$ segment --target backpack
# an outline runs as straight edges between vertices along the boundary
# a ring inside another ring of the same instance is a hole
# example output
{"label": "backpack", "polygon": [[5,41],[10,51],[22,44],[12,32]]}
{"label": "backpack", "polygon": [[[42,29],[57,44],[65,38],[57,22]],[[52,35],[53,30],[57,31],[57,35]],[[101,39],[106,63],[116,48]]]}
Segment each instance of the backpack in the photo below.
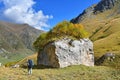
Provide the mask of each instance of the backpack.
{"label": "backpack", "polygon": [[28,67],[31,68],[35,65],[34,64],[32,60],[30,58],[28,61]]}

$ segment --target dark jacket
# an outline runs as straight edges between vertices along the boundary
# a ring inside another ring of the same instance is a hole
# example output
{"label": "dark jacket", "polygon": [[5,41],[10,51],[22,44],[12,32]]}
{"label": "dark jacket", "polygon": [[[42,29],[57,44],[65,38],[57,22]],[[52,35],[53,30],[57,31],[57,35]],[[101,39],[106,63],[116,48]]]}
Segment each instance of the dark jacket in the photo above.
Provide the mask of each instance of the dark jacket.
{"label": "dark jacket", "polygon": [[33,68],[34,64],[32,60],[30,58],[28,61],[28,68]]}

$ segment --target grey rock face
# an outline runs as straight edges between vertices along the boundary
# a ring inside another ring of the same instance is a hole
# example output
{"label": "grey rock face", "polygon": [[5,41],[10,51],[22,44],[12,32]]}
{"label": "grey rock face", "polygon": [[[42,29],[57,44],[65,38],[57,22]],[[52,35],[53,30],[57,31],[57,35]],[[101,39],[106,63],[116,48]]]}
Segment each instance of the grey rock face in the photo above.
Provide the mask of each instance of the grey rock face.
{"label": "grey rock face", "polygon": [[[87,18],[90,19],[90,18],[94,18],[96,14],[100,13],[98,12],[103,12],[107,10],[112,9],[114,6],[119,5],[120,5],[120,1],[118,0],[101,0],[98,4],[94,5],[93,5],[90,7],[84,10],[80,15],[70,21],[73,23],[78,23],[82,21]],[[120,13],[119,9],[118,7],[118,12],[116,13]]]}
{"label": "grey rock face", "polygon": [[38,57],[38,65],[44,65],[54,67],[66,67],[72,65],[78,65],[82,64],[88,66],[94,66],[94,59],[93,44],[89,39],[88,39],[72,40],[68,38],[64,38],[64,39],[50,43],[45,46],[44,50],[39,52]]}
{"label": "grey rock face", "polygon": [[93,14],[94,10],[94,6],[92,6],[84,10],[82,14],[81,14],[77,17],[71,20],[72,23],[77,23],[81,21],[85,18],[88,17],[89,18],[93,17],[91,15]]}
{"label": "grey rock face", "polygon": [[96,7],[95,5],[95,11],[94,9],[95,13],[97,11],[102,11],[100,12],[104,11],[108,9],[110,9],[115,6],[115,2],[118,0],[100,0],[102,1],[98,3]]}

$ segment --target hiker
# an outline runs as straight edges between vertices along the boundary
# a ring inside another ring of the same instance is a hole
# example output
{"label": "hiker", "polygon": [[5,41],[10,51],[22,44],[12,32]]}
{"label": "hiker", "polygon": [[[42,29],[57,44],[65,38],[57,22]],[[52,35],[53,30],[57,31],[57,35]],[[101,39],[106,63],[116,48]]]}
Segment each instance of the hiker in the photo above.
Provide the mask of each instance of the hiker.
{"label": "hiker", "polygon": [[32,74],[32,69],[34,65],[33,61],[30,59],[29,58],[27,64],[28,62],[27,66],[28,64],[28,74]]}

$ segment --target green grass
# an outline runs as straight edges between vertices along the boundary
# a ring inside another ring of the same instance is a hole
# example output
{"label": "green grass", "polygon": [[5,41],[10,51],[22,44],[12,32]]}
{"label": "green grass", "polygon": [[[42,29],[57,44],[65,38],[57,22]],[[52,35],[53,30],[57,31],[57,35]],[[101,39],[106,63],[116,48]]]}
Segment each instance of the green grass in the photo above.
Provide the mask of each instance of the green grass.
{"label": "green grass", "polygon": [[[5,58],[2,54],[0,56],[0,62],[5,65],[5,64],[12,64],[12,63],[15,63],[21,60],[22,59],[34,53],[31,50],[28,50],[28,49],[22,49],[17,51],[13,53],[6,53],[7,56],[8,56],[8,58]],[[4,54],[5,54],[5,53]]]}
{"label": "green grass", "polygon": [[120,14],[115,14],[111,16],[109,16],[119,9],[115,7],[114,9],[111,9],[98,14],[94,15],[94,18],[86,18],[81,22],[85,27],[86,30],[89,31],[90,35],[90,39],[93,41],[94,45],[94,51],[95,57],[99,58],[100,57],[106,53],[109,52],[111,52],[117,55],[120,55]]}
{"label": "green grass", "polygon": [[41,80],[39,79],[44,80],[119,80],[120,78],[120,71],[118,70],[113,69],[108,67],[102,66],[89,67],[81,65],[77,65],[79,66],[71,66],[66,68],[56,69],[50,69],[52,68],[46,69],[33,69],[33,73],[32,75],[28,75],[27,73],[27,69],[20,68],[16,69],[18,68],[14,69],[16,68],[5,68],[3,69],[7,71],[8,72],[4,72],[2,67],[1,69],[0,67],[0,72],[2,72],[2,74],[0,74],[0,79],[3,80]]}
{"label": "green grass", "polygon": [[113,61],[105,60],[105,62],[104,62],[100,65],[112,67],[118,69],[120,69],[120,63],[119,65],[120,57],[120,44],[119,46],[120,38],[120,31],[118,31],[114,33],[109,36],[95,41],[94,44],[94,50],[96,59],[100,58],[101,56],[108,52],[110,52],[114,54],[115,54],[115,59]]}
{"label": "green grass", "polygon": [[102,39],[100,39],[94,42],[94,46],[95,56],[99,56],[99,57],[106,53],[107,52],[114,52],[112,53],[120,55],[119,51],[120,53],[120,44],[119,46],[120,40],[120,31],[117,31],[119,32],[114,32],[116,33],[112,34],[109,36]]}
{"label": "green grass", "polygon": [[[109,10],[102,13],[100,13],[96,15],[93,15],[96,17],[92,18],[89,18],[91,19],[87,18],[85,19],[81,22],[85,27],[88,32],[89,30],[89,32],[91,35],[90,39],[93,41],[94,45],[94,50],[95,60],[96,60],[106,53],[109,52],[113,53],[114,55],[115,53],[115,59],[112,61],[107,60],[107,59],[101,64],[99,65],[109,67],[116,69],[115,73],[114,71],[111,76],[110,73],[109,75],[110,72],[109,71],[107,72],[104,70],[103,71],[103,76],[104,74],[106,78],[106,74],[108,74],[110,77],[114,77],[114,78],[115,79],[111,78],[112,79],[108,78],[97,79],[97,77],[94,79],[90,79],[93,80],[120,80],[116,78],[115,77],[118,77],[116,76],[112,76],[113,75],[120,75],[120,73],[116,73],[116,71],[118,71],[120,71],[120,62],[119,64],[120,60],[120,16],[119,14],[111,16],[108,16],[112,14],[117,10],[112,9],[114,10]],[[99,70],[98,73],[100,73]],[[100,70],[101,72],[101,69],[99,69]],[[99,66],[97,67],[99,68]],[[105,75],[104,73],[106,73]],[[101,73],[100,75],[102,75]]]}

